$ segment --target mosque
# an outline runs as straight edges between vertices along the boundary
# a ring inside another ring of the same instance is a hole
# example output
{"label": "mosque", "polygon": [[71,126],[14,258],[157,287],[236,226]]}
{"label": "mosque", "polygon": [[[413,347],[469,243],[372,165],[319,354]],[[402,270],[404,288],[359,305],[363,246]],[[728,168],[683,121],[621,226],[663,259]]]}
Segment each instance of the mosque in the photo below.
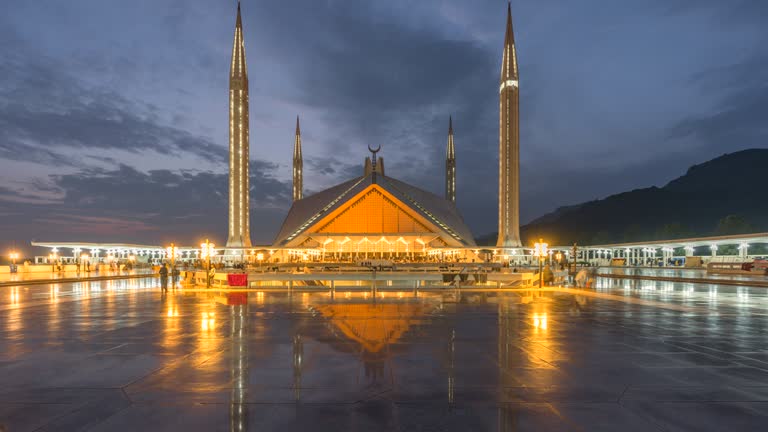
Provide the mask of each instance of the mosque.
{"label": "mosque", "polygon": [[[385,172],[384,158],[377,155],[382,147],[369,148],[371,155],[364,160],[359,176],[309,196],[304,196],[303,183],[304,172],[300,124],[297,116],[293,156],[293,203],[270,250],[335,259],[357,259],[365,257],[388,257],[406,259],[438,254],[443,257],[460,254],[464,259],[477,254],[477,244],[456,207],[456,157],[452,118],[449,122],[445,166],[445,196],[439,196],[389,176]],[[508,249],[521,247],[519,236],[519,93],[517,62],[510,7],[508,7],[500,84],[499,171],[499,236],[497,248]],[[248,79],[240,5],[238,5],[230,78],[230,123],[229,232],[227,246],[233,250],[252,248],[249,232],[248,162],[249,154],[248,105]]]}
{"label": "mosque", "polygon": [[[305,197],[303,184],[304,172],[300,124],[297,116],[293,156],[293,203],[272,245],[253,245],[250,236],[249,160],[250,155],[249,104],[249,84],[243,30],[241,6],[238,2],[229,79],[229,171],[228,232],[226,247],[216,247],[217,254],[231,261],[266,252],[265,260],[280,262],[300,260],[353,260],[381,258],[403,260],[444,259],[469,261],[479,259],[480,250],[456,206],[456,151],[454,143],[453,122],[449,119],[445,165],[445,194],[441,196],[386,175],[384,157],[379,156],[381,147],[369,148],[370,156],[365,157],[358,177]],[[511,9],[508,5],[499,90],[499,153],[498,157],[499,235],[494,252],[500,256],[522,254],[519,232],[519,80],[516,48],[512,26]],[[166,256],[166,247],[119,244],[53,243],[34,241],[33,245],[51,247],[55,255],[59,249],[72,249],[74,261],[83,251],[90,251],[92,257],[98,258],[100,253],[118,258],[150,256],[155,259]],[[176,251],[182,259],[199,257],[198,247],[177,247]],[[489,154],[488,165],[496,162]]]}

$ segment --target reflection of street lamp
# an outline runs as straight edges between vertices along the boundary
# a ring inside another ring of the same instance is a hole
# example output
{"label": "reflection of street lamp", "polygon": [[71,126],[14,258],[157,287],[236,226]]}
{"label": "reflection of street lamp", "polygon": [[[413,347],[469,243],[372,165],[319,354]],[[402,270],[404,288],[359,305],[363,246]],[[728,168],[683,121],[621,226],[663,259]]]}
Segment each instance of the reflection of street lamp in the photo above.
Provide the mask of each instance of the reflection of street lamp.
{"label": "reflection of street lamp", "polygon": [[535,243],[533,255],[539,259],[539,267],[540,283],[539,288],[543,288],[543,276],[542,267],[543,261],[549,254],[548,248],[548,244],[543,242],[544,241],[540,239],[538,243]]}
{"label": "reflection of street lamp", "polygon": [[212,242],[211,244],[207,238],[205,242],[201,244],[201,258],[206,260],[206,285],[209,289],[211,285],[211,257],[216,254],[215,246]]}

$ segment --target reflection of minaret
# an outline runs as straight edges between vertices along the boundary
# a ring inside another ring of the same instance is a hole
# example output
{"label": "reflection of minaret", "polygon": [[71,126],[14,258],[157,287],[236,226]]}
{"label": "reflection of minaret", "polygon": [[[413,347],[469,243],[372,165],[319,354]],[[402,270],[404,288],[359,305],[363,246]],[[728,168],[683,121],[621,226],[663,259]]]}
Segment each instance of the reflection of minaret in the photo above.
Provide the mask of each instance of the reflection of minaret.
{"label": "reflection of minaret", "polygon": [[[500,300],[497,309],[498,335],[497,333],[498,353],[498,371],[499,375],[498,384],[501,389],[512,387],[516,387],[520,384],[514,380],[512,372],[513,368],[521,366],[516,361],[515,357],[518,350],[519,336],[521,332],[516,311],[512,309],[509,300],[504,301]],[[508,432],[516,430],[517,419],[513,410],[506,404],[500,404],[497,415],[497,432]]]}
{"label": "reflection of minaret", "polygon": [[456,165],[454,141],[452,122],[452,117],[449,117],[449,123],[448,138],[446,158],[445,198],[450,201],[455,203],[456,199]]}
{"label": "reflection of minaret", "polygon": [[511,5],[508,5],[508,13],[500,82],[500,133],[499,162],[499,227],[497,247],[512,248],[521,246],[519,231],[519,80],[516,48],[512,26]]}
{"label": "reflection of minaret", "polygon": [[303,360],[303,342],[300,334],[296,334],[293,339],[293,359],[292,363],[293,369],[293,384],[295,401],[300,401],[301,395],[302,364]]}
{"label": "reflection of minaret", "polygon": [[230,307],[231,329],[231,368],[232,390],[230,405],[230,431],[237,432],[248,430],[248,410],[246,405],[248,381],[248,372],[249,368],[248,363],[248,338],[247,319],[248,311],[247,304],[232,306]]}
{"label": "reflection of minaret", "polygon": [[299,118],[297,115],[293,159],[293,201],[301,200],[303,197],[303,163],[301,143],[301,134],[300,129]]}
{"label": "reflection of minaret", "polygon": [[448,377],[448,402],[451,407],[455,400],[455,329],[451,329],[451,333],[449,347],[449,354]]}
{"label": "reflection of minaret", "polygon": [[240,7],[239,1],[238,6],[230,72],[229,99],[229,218],[227,247],[251,247],[249,224],[249,90]]}

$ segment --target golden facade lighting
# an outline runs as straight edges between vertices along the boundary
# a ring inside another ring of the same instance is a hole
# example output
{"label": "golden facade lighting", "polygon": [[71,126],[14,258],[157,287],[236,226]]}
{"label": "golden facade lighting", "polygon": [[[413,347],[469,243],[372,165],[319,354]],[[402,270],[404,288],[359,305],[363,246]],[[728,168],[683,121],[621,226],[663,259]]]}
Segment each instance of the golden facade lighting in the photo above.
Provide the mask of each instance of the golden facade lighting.
{"label": "golden facade lighting", "polygon": [[500,85],[499,167],[499,222],[497,248],[521,248],[519,229],[519,79],[516,49],[512,25],[511,6],[508,6],[507,21],[501,72]]}
{"label": "golden facade lighting", "polygon": [[227,247],[251,247],[249,224],[249,89],[240,6],[238,1],[238,6],[230,72],[229,99],[229,214]]}

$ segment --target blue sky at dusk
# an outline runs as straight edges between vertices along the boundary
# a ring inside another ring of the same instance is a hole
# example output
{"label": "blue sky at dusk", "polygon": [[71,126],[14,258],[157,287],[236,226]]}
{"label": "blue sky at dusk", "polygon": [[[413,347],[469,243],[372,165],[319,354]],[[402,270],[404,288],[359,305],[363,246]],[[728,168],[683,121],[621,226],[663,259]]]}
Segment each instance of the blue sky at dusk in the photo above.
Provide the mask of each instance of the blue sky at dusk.
{"label": "blue sky at dusk", "polygon": [[[0,248],[36,239],[196,244],[207,235],[222,243],[226,233],[228,110],[228,77],[236,8],[236,0],[37,0],[0,3]],[[381,145],[389,175],[442,195],[448,116],[453,115],[458,168],[457,205],[476,236],[494,232],[497,221],[498,84],[507,2],[499,0],[392,0],[384,2],[349,0],[245,0],[242,6],[250,84],[251,129],[251,229],[255,244],[271,243],[290,205],[290,174],[295,116],[301,115],[306,189],[311,193],[361,174],[367,145]],[[768,25],[768,2],[761,0],[516,0],[512,5],[521,76],[521,220],[528,221],[557,208],[636,188],[664,184],[693,165],[728,152],[768,145]]]}

